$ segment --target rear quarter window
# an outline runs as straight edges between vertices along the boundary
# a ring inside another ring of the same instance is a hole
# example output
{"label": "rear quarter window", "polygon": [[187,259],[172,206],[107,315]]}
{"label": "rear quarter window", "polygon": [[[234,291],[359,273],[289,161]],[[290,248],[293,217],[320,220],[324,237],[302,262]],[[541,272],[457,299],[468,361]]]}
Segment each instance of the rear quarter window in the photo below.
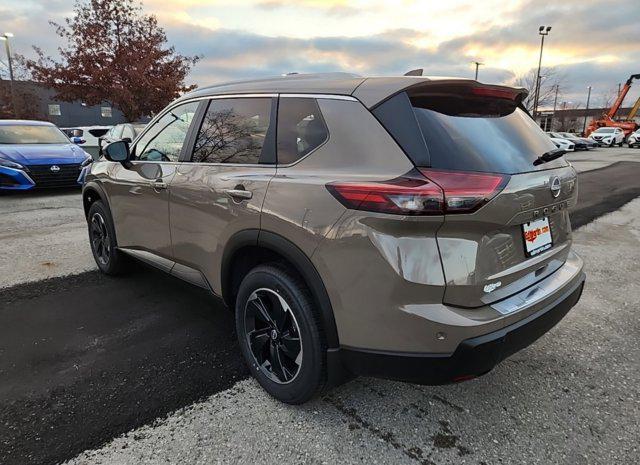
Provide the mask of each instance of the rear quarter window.
{"label": "rear quarter window", "polygon": [[316,101],[315,98],[281,97],[278,106],[277,147],[277,158],[278,164],[285,165],[293,163],[304,157],[323,144],[329,137],[328,130]]}

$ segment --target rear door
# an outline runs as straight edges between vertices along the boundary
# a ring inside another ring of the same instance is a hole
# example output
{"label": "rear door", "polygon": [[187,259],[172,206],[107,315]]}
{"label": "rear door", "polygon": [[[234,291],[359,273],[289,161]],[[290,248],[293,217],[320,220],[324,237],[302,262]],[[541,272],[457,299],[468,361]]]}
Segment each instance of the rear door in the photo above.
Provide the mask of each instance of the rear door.
{"label": "rear door", "polygon": [[275,174],[275,115],[277,104],[276,96],[266,96],[214,98],[205,103],[206,109],[194,141],[192,153],[186,154],[171,184],[171,233],[176,266],[188,268],[195,277],[194,282],[200,279],[198,273],[204,276],[215,292],[220,292],[220,266],[225,245],[236,232],[249,229],[259,230],[262,205],[270,180]]}
{"label": "rear door", "polygon": [[[420,167],[427,167],[425,174],[444,188],[447,207],[444,222],[436,234],[446,281],[444,302],[463,307],[478,307],[498,300],[518,292],[557,270],[567,258],[572,234],[567,210],[576,202],[576,172],[562,157],[543,162],[537,158],[556,149],[550,139],[519,106],[519,96],[516,92],[494,87],[473,87],[463,84],[458,87],[449,85],[442,88],[415,89],[403,97],[412,107],[426,150],[413,160]],[[489,185],[482,201],[467,208],[465,198],[475,195]]]}

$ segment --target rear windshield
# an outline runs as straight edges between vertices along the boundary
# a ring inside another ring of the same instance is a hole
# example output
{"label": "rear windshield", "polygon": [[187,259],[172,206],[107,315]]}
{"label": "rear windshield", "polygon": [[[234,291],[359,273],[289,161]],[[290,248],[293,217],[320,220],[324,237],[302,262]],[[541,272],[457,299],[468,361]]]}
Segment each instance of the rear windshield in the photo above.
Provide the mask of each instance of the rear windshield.
{"label": "rear windshield", "polygon": [[600,133],[613,133],[615,130],[612,128],[600,128],[595,131],[595,132]]}
{"label": "rear windshield", "polygon": [[0,144],[68,144],[70,141],[61,130],[54,126],[36,125],[0,125]]}
{"label": "rear windshield", "polygon": [[[495,98],[448,95],[421,96],[413,97],[404,95],[404,99],[410,103],[419,131],[413,133],[414,142],[410,150],[416,153],[415,140],[423,140],[425,156],[413,156],[405,149],[407,153],[417,166],[428,166],[439,169],[488,172],[513,174],[565,166],[567,162],[562,158],[535,166],[533,163],[539,156],[556,148],[552,141],[530,117],[511,100]],[[386,127],[404,149],[402,139],[407,140],[407,133],[394,135],[393,130]],[[385,126],[385,117],[379,117],[385,112],[378,107],[374,112]]]}

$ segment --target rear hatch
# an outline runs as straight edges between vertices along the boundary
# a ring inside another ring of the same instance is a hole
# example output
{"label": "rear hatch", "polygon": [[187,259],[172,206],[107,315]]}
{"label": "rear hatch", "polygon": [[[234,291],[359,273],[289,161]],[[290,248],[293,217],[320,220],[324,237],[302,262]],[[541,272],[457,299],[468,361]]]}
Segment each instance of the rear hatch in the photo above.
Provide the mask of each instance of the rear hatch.
{"label": "rear hatch", "polygon": [[446,283],[444,303],[471,308],[489,304],[519,292],[554,272],[564,263],[569,252],[571,237],[568,209],[575,204],[577,195],[576,172],[557,152],[555,145],[522,108],[520,103],[526,93],[520,89],[482,85],[472,81],[424,83],[399,94],[378,106],[373,112],[424,174],[443,188],[446,207],[444,222],[436,234]]}

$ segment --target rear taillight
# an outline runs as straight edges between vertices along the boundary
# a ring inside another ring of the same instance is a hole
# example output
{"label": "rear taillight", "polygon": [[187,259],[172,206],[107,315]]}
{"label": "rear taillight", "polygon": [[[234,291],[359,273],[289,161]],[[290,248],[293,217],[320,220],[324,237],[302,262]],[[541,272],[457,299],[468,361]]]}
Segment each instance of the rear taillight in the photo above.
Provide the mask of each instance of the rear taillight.
{"label": "rear taillight", "polygon": [[442,189],[437,185],[423,176],[415,169],[405,175],[388,181],[370,182],[336,182],[327,184],[327,188],[346,208],[386,213],[409,215],[436,215],[442,213],[444,199]]}
{"label": "rear taillight", "polygon": [[444,190],[445,206],[445,213],[469,213],[476,210],[489,201],[502,190],[508,181],[509,176],[491,173],[483,173],[452,171],[447,171],[428,169],[419,169],[422,174],[440,186]]}
{"label": "rear taillight", "polygon": [[368,182],[334,182],[326,186],[333,196],[346,207],[352,209],[403,215],[439,215],[447,213],[468,213],[476,210],[497,194],[505,185],[508,177],[496,174],[486,174],[420,169],[413,170],[405,175],[388,181]]}

